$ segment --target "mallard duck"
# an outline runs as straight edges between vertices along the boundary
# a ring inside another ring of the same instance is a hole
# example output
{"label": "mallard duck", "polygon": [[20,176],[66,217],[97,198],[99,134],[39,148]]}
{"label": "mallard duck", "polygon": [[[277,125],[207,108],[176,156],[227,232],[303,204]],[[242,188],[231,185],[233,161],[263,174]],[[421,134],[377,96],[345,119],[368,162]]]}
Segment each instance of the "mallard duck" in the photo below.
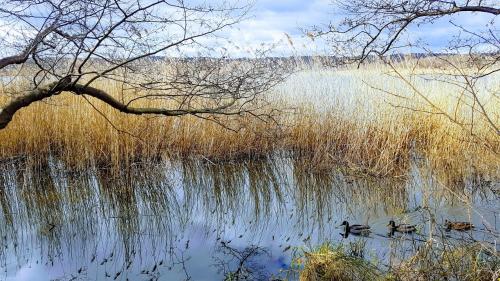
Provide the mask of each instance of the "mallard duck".
{"label": "mallard duck", "polygon": [[446,220],[445,221],[445,226],[448,231],[452,230],[465,231],[474,228],[474,225],[468,222],[454,222]]}
{"label": "mallard duck", "polygon": [[343,223],[339,226],[345,226],[345,231],[346,237],[350,232],[350,234],[357,235],[367,235],[371,232],[370,227],[371,226],[365,225],[356,224],[350,225],[347,221],[343,221]]}
{"label": "mallard duck", "polygon": [[387,226],[390,227],[391,232],[392,232],[411,233],[416,231],[416,226],[414,225],[406,224],[402,224],[396,225],[394,221],[392,219]]}

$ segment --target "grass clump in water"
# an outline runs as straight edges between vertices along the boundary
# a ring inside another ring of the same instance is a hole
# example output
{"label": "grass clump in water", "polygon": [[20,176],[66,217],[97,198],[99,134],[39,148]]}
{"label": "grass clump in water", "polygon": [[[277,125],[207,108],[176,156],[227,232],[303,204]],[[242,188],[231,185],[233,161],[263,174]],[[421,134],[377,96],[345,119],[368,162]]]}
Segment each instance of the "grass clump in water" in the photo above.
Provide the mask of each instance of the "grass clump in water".
{"label": "grass clump in water", "polygon": [[311,252],[304,252],[304,256],[294,259],[293,268],[301,268],[299,271],[299,281],[317,281],[336,280],[340,281],[359,280],[382,280],[382,274],[376,267],[364,259],[358,256],[354,252],[349,253],[347,249],[341,245],[335,246],[329,243],[325,243]]}
{"label": "grass clump in water", "polygon": [[391,272],[391,276],[393,280],[462,280],[466,281],[481,280],[498,280],[500,277],[500,258],[496,252],[480,243],[473,243],[454,247],[443,250],[436,250],[431,244],[427,244],[419,249],[413,257],[404,261]]}
{"label": "grass clump in water", "polygon": [[298,273],[300,281],[320,281],[333,280],[338,281],[371,280],[403,281],[418,280],[498,280],[500,276],[500,258],[497,252],[479,243],[472,243],[467,245],[453,246],[443,249],[439,249],[428,242],[418,249],[413,256],[383,269],[342,245],[336,245],[325,243],[309,253],[304,251],[300,257],[294,258],[292,268],[294,272]]}

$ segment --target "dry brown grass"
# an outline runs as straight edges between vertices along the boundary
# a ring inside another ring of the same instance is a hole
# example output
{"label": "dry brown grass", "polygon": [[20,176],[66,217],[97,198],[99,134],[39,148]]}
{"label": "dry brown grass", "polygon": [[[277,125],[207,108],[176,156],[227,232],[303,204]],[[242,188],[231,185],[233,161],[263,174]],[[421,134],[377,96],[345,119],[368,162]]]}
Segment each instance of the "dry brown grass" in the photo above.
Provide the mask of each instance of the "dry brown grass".
{"label": "dry brown grass", "polygon": [[419,249],[413,257],[403,262],[393,270],[391,276],[393,280],[462,280],[466,281],[481,280],[494,280],[499,278],[500,270],[500,258],[497,252],[492,251],[489,247],[485,247],[479,243],[471,243],[465,246],[451,247],[443,251],[438,251],[429,243]]}
{"label": "dry brown grass", "polygon": [[[245,117],[226,121],[242,129],[237,132],[227,130],[215,123],[191,116],[170,118],[147,116],[132,116],[120,113],[96,100],[90,100],[99,112],[81,97],[68,94],[63,94],[45,102],[40,102],[18,112],[9,126],[0,132],[0,159],[23,155],[41,159],[54,155],[73,168],[85,169],[89,165],[120,167],[127,166],[132,162],[170,157],[197,157],[217,161],[235,160],[265,157],[270,154],[282,152],[307,159],[312,170],[329,170],[334,165],[341,165],[356,172],[378,176],[404,176],[412,158],[425,158],[435,170],[453,181],[461,181],[471,175],[498,177],[500,168],[500,139],[478,120],[472,136],[442,115],[435,115],[384,105],[385,98],[374,97],[372,88],[364,87],[355,107],[349,109],[337,98],[328,106],[319,107],[310,98],[319,90],[312,88],[309,97],[293,98],[303,94],[291,84],[281,87],[281,92],[291,92],[292,101],[282,94],[277,94],[273,102],[277,108],[294,109],[279,117],[279,124],[261,122],[254,118]],[[111,93],[121,93],[121,85],[107,81],[101,87]],[[338,75],[366,76],[368,74],[355,70],[346,70]],[[350,84],[338,86],[348,88]]]}
{"label": "dry brown grass", "polygon": [[298,273],[300,281],[316,281],[337,280],[341,281],[368,280],[404,281],[417,280],[496,280],[500,273],[500,259],[498,254],[483,246],[478,243],[473,243],[466,246],[457,246],[445,249],[437,249],[427,244],[420,248],[413,256],[399,264],[392,265],[389,270],[381,270],[373,263],[349,253],[349,249],[344,246],[334,246],[327,243],[320,246],[310,253],[306,252],[295,258],[292,264],[292,274]]}
{"label": "dry brown grass", "polygon": [[311,253],[305,252],[303,257],[296,258],[293,262],[292,266],[297,268],[299,272],[299,281],[325,281],[329,280],[342,281],[350,281],[357,280],[361,281],[376,280],[384,280],[381,273],[372,265],[361,258],[348,254],[346,250],[341,246],[333,246],[327,243],[320,246]]}

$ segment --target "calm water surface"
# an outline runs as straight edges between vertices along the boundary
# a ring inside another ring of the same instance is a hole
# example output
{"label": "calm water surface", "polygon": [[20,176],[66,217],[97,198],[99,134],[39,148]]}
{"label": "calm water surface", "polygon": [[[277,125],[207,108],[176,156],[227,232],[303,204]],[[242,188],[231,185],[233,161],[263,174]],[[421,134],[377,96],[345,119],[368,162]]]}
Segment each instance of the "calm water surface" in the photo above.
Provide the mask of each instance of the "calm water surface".
{"label": "calm water surface", "polygon": [[[327,241],[349,245],[362,245],[364,256],[379,259],[381,266],[387,266],[412,255],[416,246],[429,239],[466,243],[480,241],[498,249],[500,210],[500,182],[470,178],[457,187],[448,188],[422,166],[414,164],[405,179],[379,180],[349,176],[336,169],[319,174],[310,172],[301,162],[288,159],[274,159],[268,161],[218,164],[195,162],[170,162],[159,165],[140,165],[119,173],[94,169],[77,173],[65,171],[64,166],[54,159],[45,168],[37,170],[21,163],[4,163],[0,165],[0,280],[221,280],[235,272],[243,273],[251,280],[296,279],[289,270],[293,256]],[[342,237],[343,228],[338,227],[343,220],[371,225],[373,232],[369,237]],[[390,219],[418,225],[418,234],[388,237],[387,224]],[[476,230],[464,233],[446,232],[442,226],[444,219],[470,221],[476,225]]]}

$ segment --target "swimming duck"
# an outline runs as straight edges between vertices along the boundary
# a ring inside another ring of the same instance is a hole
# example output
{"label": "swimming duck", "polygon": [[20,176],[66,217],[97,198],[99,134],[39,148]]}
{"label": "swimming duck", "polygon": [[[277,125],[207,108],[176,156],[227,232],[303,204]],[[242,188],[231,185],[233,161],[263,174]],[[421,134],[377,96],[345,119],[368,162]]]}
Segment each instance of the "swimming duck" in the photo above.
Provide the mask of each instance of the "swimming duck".
{"label": "swimming duck", "polygon": [[356,224],[350,225],[347,221],[343,221],[343,223],[339,226],[345,226],[345,231],[346,237],[350,232],[350,234],[357,235],[367,235],[371,232],[370,227],[371,226],[365,225]]}
{"label": "swimming duck", "polygon": [[416,231],[416,226],[414,225],[406,224],[402,224],[396,225],[394,221],[392,219],[387,226],[390,227],[391,232],[392,232],[411,233]]}
{"label": "swimming duck", "polygon": [[470,229],[474,228],[474,225],[468,222],[454,222],[446,220],[445,221],[445,226],[447,231],[453,230],[462,231],[470,230]]}

